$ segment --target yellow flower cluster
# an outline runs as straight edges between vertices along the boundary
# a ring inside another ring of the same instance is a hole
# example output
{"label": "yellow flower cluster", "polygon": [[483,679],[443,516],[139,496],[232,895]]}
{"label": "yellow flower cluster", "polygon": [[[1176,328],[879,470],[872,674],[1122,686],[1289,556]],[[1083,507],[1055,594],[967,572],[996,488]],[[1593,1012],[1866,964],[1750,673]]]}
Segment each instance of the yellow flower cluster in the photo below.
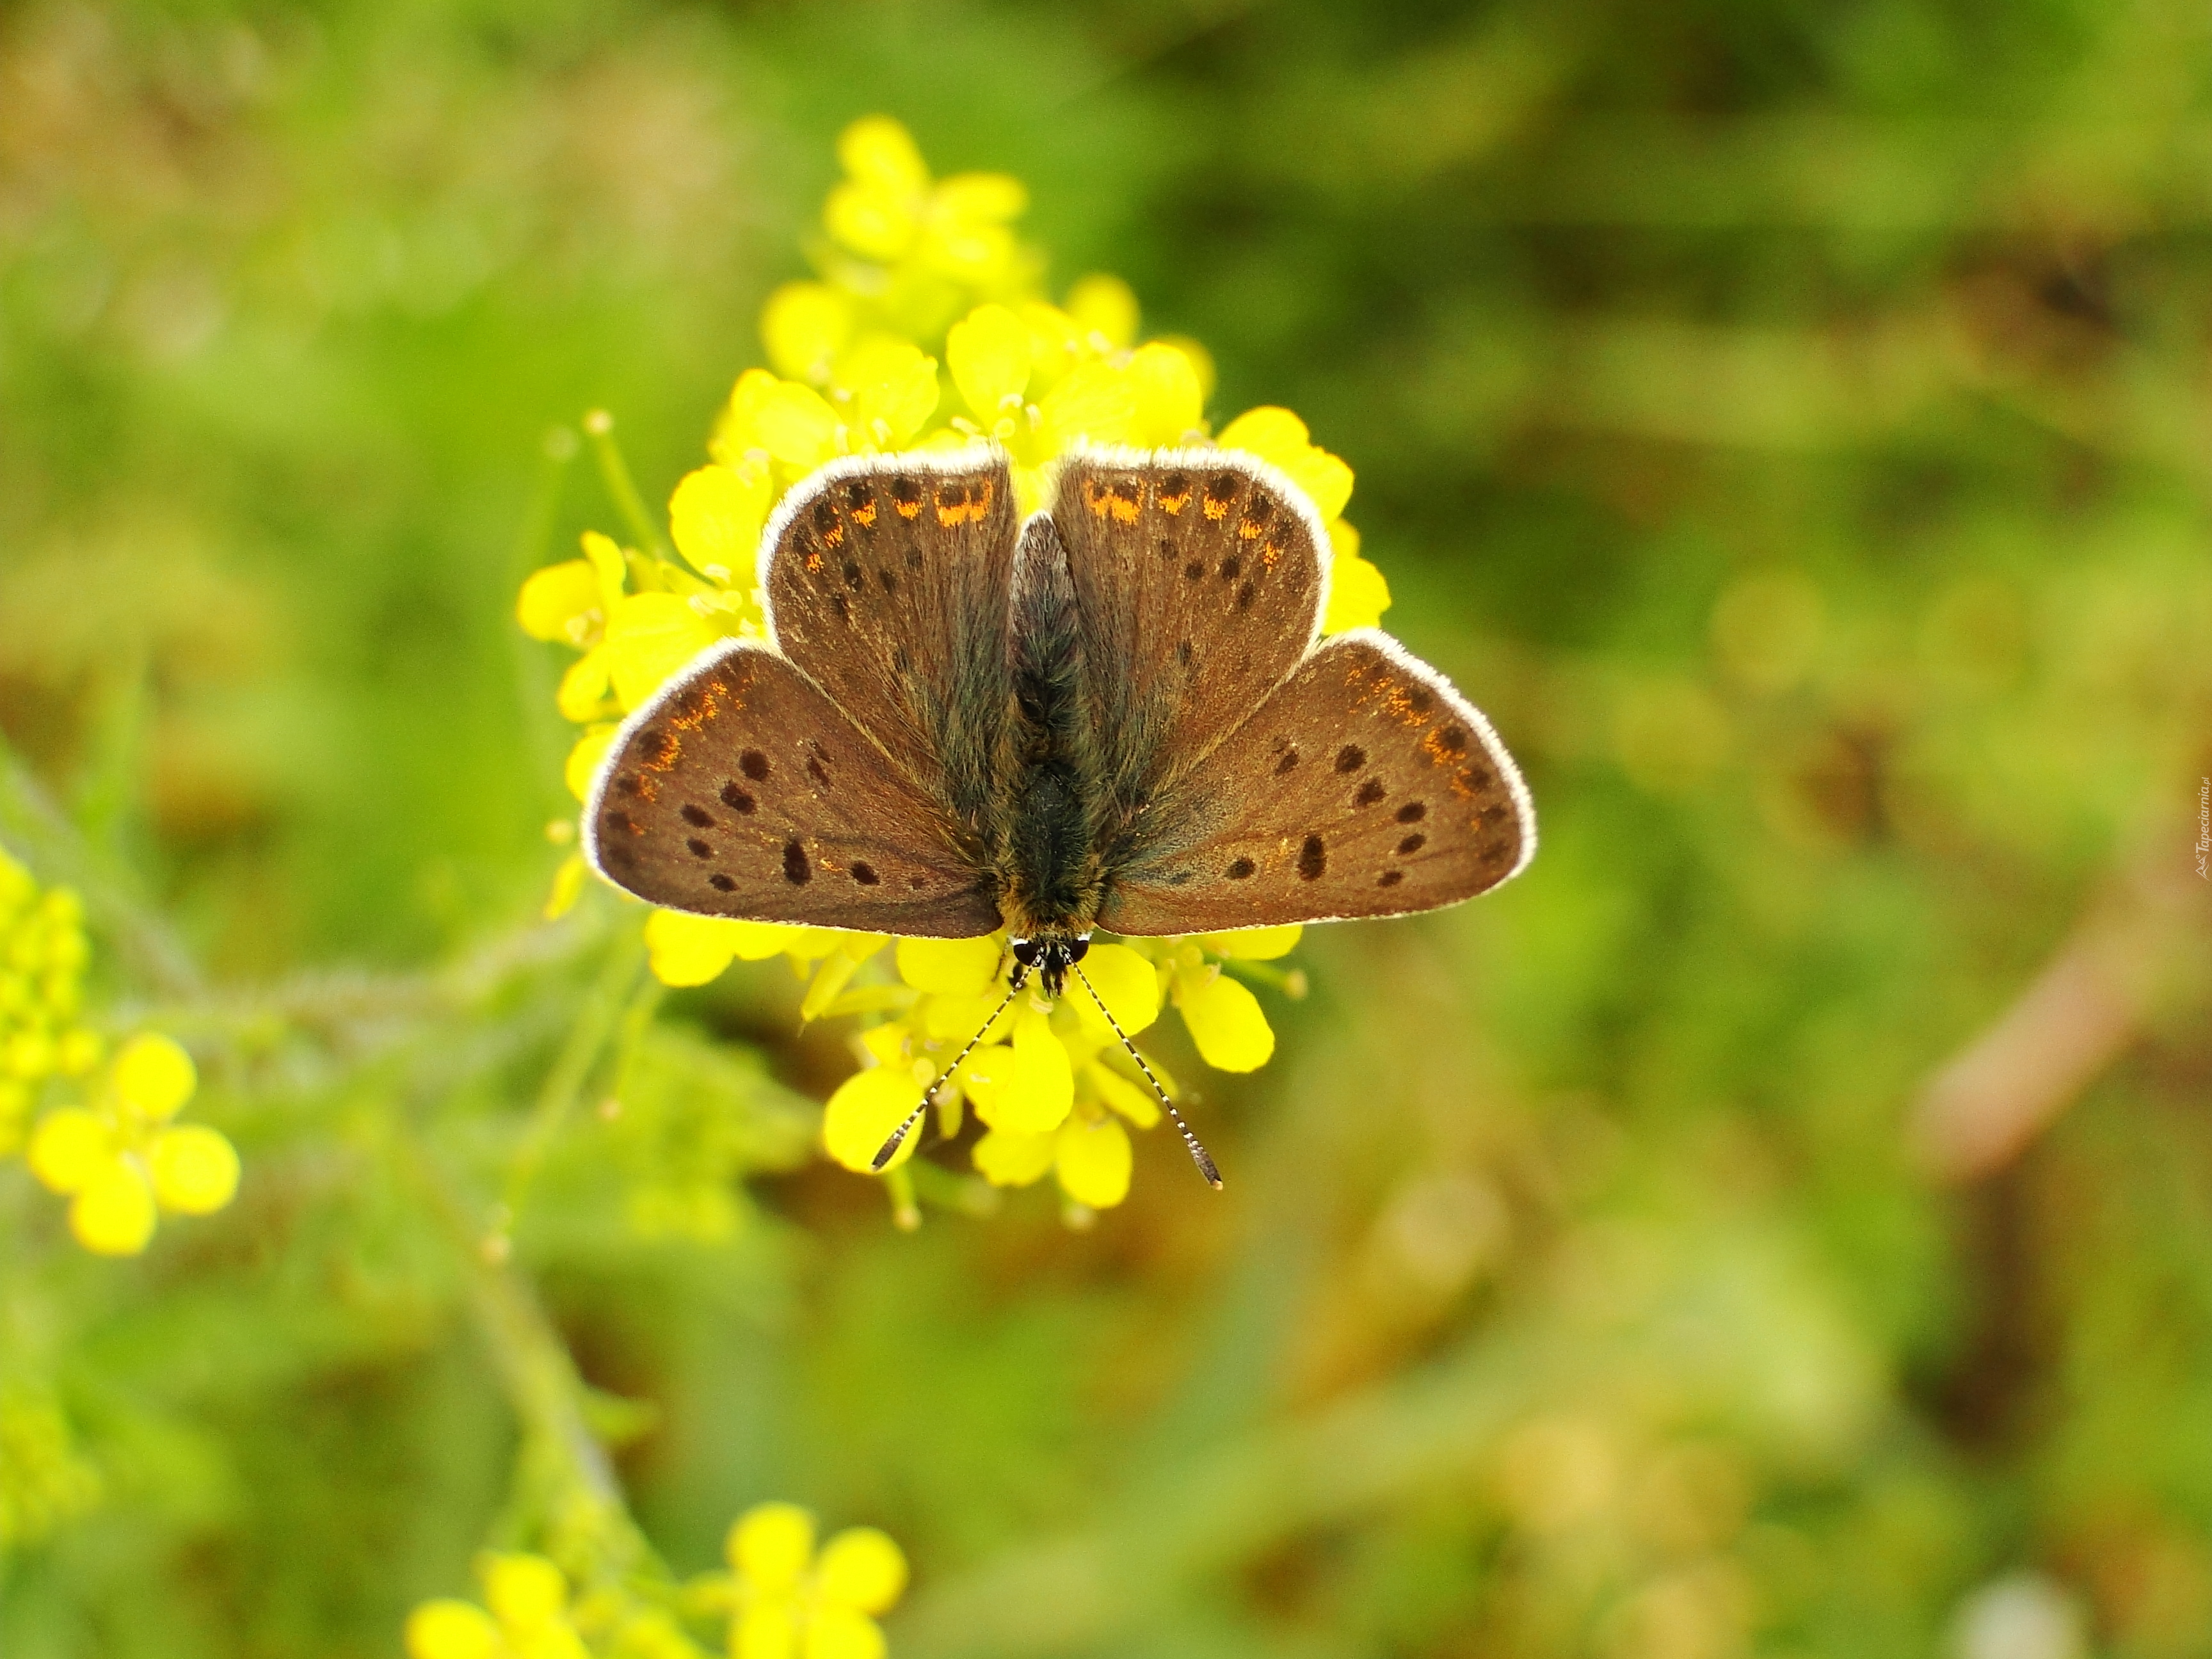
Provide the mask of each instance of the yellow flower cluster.
{"label": "yellow flower cluster", "polygon": [[[526,633],[580,651],[560,684],[561,712],[584,727],[565,771],[581,800],[621,719],[716,639],[763,632],[755,569],[762,529],[786,490],[836,456],[994,442],[1010,457],[1024,510],[1042,505],[1052,466],[1076,444],[1218,445],[1260,455],[1303,487],[1325,523],[1334,560],[1326,632],[1375,623],[1389,603],[1389,589],[1343,516],[1354,475],[1287,409],[1257,407],[1212,433],[1205,412],[1212,367],[1195,342],[1140,338],[1139,304],[1126,284],[1108,275],[1079,279],[1054,304],[1042,293],[1043,259],[1012,229],[1027,202],[1018,180],[993,173],[934,179],[907,131],[879,116],[854,123],[838,143],[844,175],[824,206],[815,279],[784,284],[766,302],[761,328],[769,366],[742,374],[712,434],[712,462],[681,480],[668,505],[673,558],[586,533],[580,557],[538,570],[523,586],[517,614]],[[703,984],[733,962],[783,955],[811,980],[806,1014],[896,1012],[862,1039],[872,1064],[832,1101],[830,1146],[840,1161],[865,1170],[854,1149],[879,1120],[887,1131],[988,1012],[987,990],[1002,971],[999,941],[899,949],[900,985],[847,986],[884,939],[817,929],[733,924],[659,912],[649,926],[654,971],[669,985]],[[1148,1092],[1122,1072],[1097,1011],[1073,989],[1065,1009],[1013,1008],[940,1097],[951,1124],[969,1100],[988,1130],[977,1164],[992,1181],[1022,1185],[1053,1171],[1075,1201],[1098,1208],[1125,1194],[1130,1152],[1121,1119],[1146,1126],[1158,1118]],[[1259,934],[1096,948],[1087,967],[1131,1032],[1174,1002],[1208,1065],[1241,1071],[1265,1063],[1273,1038],[1250,992],[1219,963],[1281,954],[1284,929]],[[573,856],[556,878],[548,915],[573,904],[586,873]]]}
{"label": "yellow flower cluster", "polygon": [[0,1156],[19,1148],[39,1089],[52,1077],[81,1078],[98,1066],[102,1048],[96,1034],[81,1024],[82,974],[89,954],[77,896],[65,888],[42,893],[27,870],[0,850]]}
{"label": "yellow flower cluster", "polygon": [[[1255,995],[1222,964],[1277,959],[1295,947],[1302,929],[1288,926],[1179,939],[1094,944],[1080,966],[1091,991],[1073,978],[1057,1005],[1035,992],[1004,1008],[1012,964],[1003,935],[966,940],[897,939],[891,957],[897,983],[854,981],[891,940],[883,935],[732,921],[657,910],[646,932],[654,974],[672,986],[706,983],[736,961],[787,956],[811,974],[802,1016],[886,1015],[858,1038],[865,1067],[831,1095],[823,1123],[827,1151],[843,1166],[864,1174],[887,1138],[979,1032],[982,1036],[935,1097],[942,1133],[957,1134],[969,1105],[987,1130],[972,1153],[976,1170],[996,1186],[1027,1186],[1051,1173],[1071,1200],[1096,1210],[1120,1204],[1127,1193],[1133,1155],[1123,1121],[1149,1129],[1161,1116],[1149,1086],[1128,1060],[1104,1014],[1133,1039],[1173,1004],[1205,1063],[1220,1071],[1254,1071],[1272,1057],[1275,1037]],[[1176,1086],[1163,1064],[1147,1054],[1146,1062],[1172,1095]],[[892,1168],[911,1156],[919,1136],[904,1142]]]}
{"label": "yellow flower cluster", "polygon": [[80,1243],[98,1254],[124,1255],[144,1250],[155,1230],[159,1211],[204,1215],[229,1203],[239,1182],[240,1160],[227,1138],[209,1127],[171,1122],[197,1088],[194,1064],[181,1046],[150,1032],[132,1037],[103,1069],[99,1035],[80,1022],[82,974],[88,953],[78,899],[66,888],[43,893],[22,866],[0,852],[0,1154],[15,1150],[38,1093],[52,1079],[74,1082],[89,1104],[61,1105],[40,1115],[24,1150],[32,1171],[48,1188],[71,1198],[69,1222]]}
{"label": "yellow flower cluster", "polygon": [[617,1583],[578,1596],[555,1561],[527,1553],[488,1553],[477,1561],[484,1604],[444,1597],[418,1604],[407,1620],[404,1639],[410,1659],[586,1659],[595,1652],[617,1659],[704,1659],[704,1650],[685,1630],[683,1615],[726,1622],[731,1659],[883,1659],[886,1644],[875,1619],[896,1603],[907,1583],[908,1565],[895,1541],[872,1528],[850,1528],[833,1536],[817,1552],[812,1516],[794,1505],[774,1502],[755,1507],[732,1525],[725,1547],[730,1571],[702,1575],[660,1601],[645,1601]]}

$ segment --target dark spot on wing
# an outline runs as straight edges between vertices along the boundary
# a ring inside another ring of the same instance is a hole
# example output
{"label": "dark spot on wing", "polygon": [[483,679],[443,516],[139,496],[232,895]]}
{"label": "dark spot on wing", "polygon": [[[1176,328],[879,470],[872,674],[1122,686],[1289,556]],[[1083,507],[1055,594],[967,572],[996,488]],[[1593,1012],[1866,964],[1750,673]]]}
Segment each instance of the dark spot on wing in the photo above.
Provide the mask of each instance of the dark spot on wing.
{"label": "dark spot on wing", "polygon": [[1235,602],[1236,607],[1239,611],[1249,610],[1256,597],[1256,584],[1248,580],[1242,584],[1237,593]]}
{"label": "dark spot on wing", "polygon": [[915,571],[921,569],[924,563],[924,556],[918,547],[912,547],[908,550],[905,562],[908,570]]}
{"label": "dark spot on wing", "polygon": [[1425,816],[1425,803],[1418,800],[1407,803],[1401,807],[1395,815],[1397,821],[1401,823],[1411,823],[1419,821]]}
{"label": "dark spot on wing", "polygon": [[1407,705],[1415,714],[1425,714],[1433,707],[1435,700],[1433,693],[1426,687],[1418,685],[1407,694]]}
{"label": "dark spot on wing", "polygon": [[1325,872],[1327,861],[1325,843],[1321,836],[1310,835],[1304,841],[1297,860],[1297,870],[1301,878],[1310,881],[1317,879]]}
{"label": "dark spot on wing", "polygon": [[639,826],[629,814],[617,811],[606,813],[606,822],[633,836],[642,833]]}
{"label": "dark spot on wing", "polygon": [[620,775],[615,781],[615,787],[619,793],[634,798],[640,796],[644,793],[642,781],[636,773]]}
{"label": "dark spot on wing", "polygon": [[1350,773],[1357,770],[1364,764],[1367,757],[1364,750],[1356,744],[1346,744],[1339,750],[1335,759],[1335,769],[1340,773]]}
{"label": "dark spot on wing", "polygon": [[1486,790],[1494,785],[1497,781],[1495,775],[1486,769],[1480,766],[1472,766],[1462,773],[1462,780],[1474,788],[1480,790]]}
{"label": "dark spot on wing", "polygon": [[1186,871],[1179,871],[1170,875],[1167,881],[1167,885],[1178,887],[1188,884],[1192,878],[1192,872]]}
{"label": "dark spot on wing", "polygon": [[865,861],[856,861],[850,866],[850,874],[854,881],[863,885],[874,885],[878,884],[879,878],[872,866]]}
{"label": "dark spot on wing", "polygon": [[675,763],[681,754],[681,740],[672,733],[659,728],[648,728],[639,734],[640,752],[645,756],[647,765],[657,769],[665,769]]}
{"label": "dark spot on wing", "polygon": [[793,885],[804,885],[811,879],[812,870],[805,849],[799,839],[793,838],[786,842],[782,856],[782,867],[785,879]]}
{"label": "dark spot on wing", "polygon": [[847,561],[842,568],[842,574],[848,590],[857,593],[865,586],[865,580],[861,568],[856,562]]}
{"label": "dark spot on wing", "polygon": [[760,750],[749,749],[742,752],[739,758],[739,769],[748,778],[757,781],[765,781],[770,775],[771,768],[768,757]]}
{"label": "dark spot on wing", "polygon": [[709,813],[696,805],[687,803],[680,810],[680,814],[684,820],[696,827],[702,828],[711,827],[714,821]]}
{"label": "dark spot on wing", "polygon": [[717,890],[725,893],[734,891],[737,884],[735,881],[726,874],[717,872],[708,876],[708,884]]}
{"label": "dark spot on wing", "polygon": [[750,815],[757,810],[756,798],[732,781],[726,782],[720,793],[720,799],[732,810],[741,814]]}
{"label": "dark spot on wing", "polygon": [[806,770],[823,788],[830,787],[831,780],[821,757],[814,756],[808,760]]}
{"label": "dark spot on wing", "polygon": [[1409,856],[1417,852],[1425,844],[1425,835],[1417,832],[1401,838],[1395,850],[1400,856]]}
{"label": "dark spot on wing", "polygon": [[1395,886],[1402,881],[1404,872],[1397,870],[1385,871],[1378,878],[1377,885],[1387,888]]}
{"label": "dark spot on wing", "polygon": [[1236,498],[1240,476],[1234,472],[1224,471],[1216,474],[1208,483],[1206,492],[1207,502],[1224,507]]}
{"label": "dark spot on wing", "polygon": [[1467,733],[1462,726],[1452,725],[1442,728],[1437,734],[1438,741],[1442,747],[1449,752],[1456,753],[1463,750],[1467,742]]}
{"label": "dark spot on wing", "polygon": [[1297,765],[1299,759],[1298,751],[1294,748],[1285,750],[1276,766],[1275,771],[1278,775],[1287,774]]}
{"label": "dark spot on wing", "polygon": [[712,858],[714,851],[711,844],[701,838],[694,837],[687,839],[685,844],[688,849],[694,856],[703,859]]}
{"label": "dark spot on wing", "polygon": [[1480,862],[1488,866],[1493,866],[1508,862],[1512,855],[1512,848],[1510,843],[1501,840],[1485,846],[1480,855]]}
{"label": "dark spot on wing", "polygon": [[1206,573],[1203,562],[1194,560],[1185,565],[1184,574],[1187,579],[1194,581],[1201,580]]}
{"label": "dark spot on wing", "polygon": [[1229,879],[1240,880],[1248,878],[1255,872],[1256,866],[1251,859],[1240,857],[1228,866],[1224,873]]}
{"label": "dark spot on wing", "polygon": [[1483,809],[1477,816],[1479,821],[1486,827],[1494,829],[1512,816],[1511,809],[1502,804],[1494,804]]}
{"label": "dark spot on wing", "polygon": [[845,482],[842,488],[848,510],[857,511],[868,504],[870,497],[868,487],[863,480],[852,479]]}
{"label": "dark spot on wing", "polygon": [[1164,559],[1171,561],[1175,557],[1176,550],[1172,541],[1166,538],[1159,538],[1158,543],[1158,550]]}
{"label": "dark spot on wing", "polygon": [[1387,787],[1380,779],[1371,777],[1364,782],[1358,792],[1355,798],[1358,804],[1364,805],[1372,805],[1382,800],[1387,793]]}
{"label": "dark spot on wing", "polygon": [[890,490],[894,501],[904,506],[919,506],[923,492],[921,485],[914,477],[901,475],[890,481]]}
{"label": "dark spot on wing", "polygon": [[1242,560],[1233,555],[1224,559],[1219,566],[1219,574],[1224,581],[1233,581],[1242,574]]}
{"label": "dark spot on wing", "polygon": [[817,501],[811,509],[811,516],[817,531],[825,534],[836,527],[838,515],[834,503],[825,496]]}
{"label": "dark spot on wing", "polygon": [[896,575],[888,569],[879,568],[877,572],[878,583],[884,592],[887,594],[896,593],[897,584]]}

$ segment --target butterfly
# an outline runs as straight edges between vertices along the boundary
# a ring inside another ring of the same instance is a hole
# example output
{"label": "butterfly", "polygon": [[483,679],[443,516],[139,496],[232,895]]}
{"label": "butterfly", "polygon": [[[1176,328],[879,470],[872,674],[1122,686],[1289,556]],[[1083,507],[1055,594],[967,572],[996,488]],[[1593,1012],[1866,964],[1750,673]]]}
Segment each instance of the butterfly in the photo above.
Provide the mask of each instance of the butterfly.
{"label": "butterfly", "polygon": [[[623,722],[596,775],[583,818],[586,856],[607,880],[654,904],[705,915],[936,938],[1009,934],[1014,994],[1031,971],[1057,997],[1095,929],[1127,936],[1172,935],[1426,911],[1486,892],[1523,869],[1536,846],[1533,805],[1516,765],[1486,719],[1437,672],[1373,628],[1319,637],[1330,577],[1330,547],[1311,503],[1291,479],[1253,455],[1220,449],[1079,449],[1060,465],[1048,509],[1021,519],[1006,454],[981,447],[839,459],[793,488],[763,531],[759,573],[768,638],[728,641],[702,654]],[[1202,1171],[1218,1187],[1212,1160],[1168,1105]],[[876,1160],[882,1168],[929,1102],[927,1097]]]}

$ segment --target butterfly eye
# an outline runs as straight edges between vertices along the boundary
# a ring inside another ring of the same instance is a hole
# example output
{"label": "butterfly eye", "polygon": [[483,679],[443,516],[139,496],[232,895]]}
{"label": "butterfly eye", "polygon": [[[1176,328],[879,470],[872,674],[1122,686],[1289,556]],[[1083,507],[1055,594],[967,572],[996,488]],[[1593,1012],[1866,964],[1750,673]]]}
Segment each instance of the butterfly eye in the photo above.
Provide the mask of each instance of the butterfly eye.
{"label": "butterfly eye", "polygon": [[1016,960],[1025,968],[1034,968],[1039,960],[1040,950],[1036,941],[1028,939],[1013,939],[1009,940],[1009,946]]}
{"label": "butterfly eye", "polygon": [[1090,940],[1088,935],[1080,935],[1071,941],[1066,948],[1067,961],[1071,963],[1081,961],[1088,952]]}

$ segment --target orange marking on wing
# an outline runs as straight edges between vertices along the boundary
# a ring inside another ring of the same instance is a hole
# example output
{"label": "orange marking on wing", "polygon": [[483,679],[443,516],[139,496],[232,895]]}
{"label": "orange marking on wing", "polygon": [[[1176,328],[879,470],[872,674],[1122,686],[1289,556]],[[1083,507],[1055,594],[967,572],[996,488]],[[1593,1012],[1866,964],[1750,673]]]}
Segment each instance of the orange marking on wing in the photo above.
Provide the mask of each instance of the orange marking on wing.
{"label": "orange marking on wing", "polygon": [[805,567],[810,574],[818,574],[823,567],[823,562],[819,550],[814,550],[808,552],[805,560]]}
{"label": "orange marking on wing", "polygon": [[1139,503],[1133,496],[1125,497],[1117,495],[1112,498],[1110,504],[1111,513],[1115,520],[1125,525],[1136,523],[1139,510]]}
{"label": "orange marking on wing", "polygon": [[902,519],[912,520],[918,517],[921,508],[921,501],[917,500],[913,501],[899,501],[895,503],[896,510]]}
{"label": "orange marking on wing", "polygon": [[878,517],[878,508],[876,503],[871,499],[852,511],[853,520],[864,528],[872,527]]}
{"label": "orange marking on wing", "polygon": [[834,523],[822,534],[824,546],[834,549],[842,545],[845,538],[845,532],[842,523]]}
{"label": "orange marking on wing", "polygon": [[1224,500],[1218,500],[1209,495],[1203,502],[1203,513],[1208,520],[1218,521],[1225,519],[1231,501]]}
{"label": "orange marking on wing", "polygon": [[1178,515],[1189,502],[1193,491],[1187,486],[1182,489],[1171,494],[1163,490],[1156,493],[1156,499],[1159,507],[1171,516]]}
{"label": "orange marking on wing", "polygon": [[682,738],[672,732],[662,730],[647,740],[653,752],[643,757],[645,765],[653,770],[664,772],[672,769],[680,758],[683,751]]}
{"label": "orange marking on wing", "polygon": [[1285,550],[1280,542],[1272,540],[1264,543],[1261,550],[1263,562],[1266,568],[1271,570],[1275,567]]}
{"label": "orange marking on wing", "polygon": [[1237,532],[1240,539],[1249,541],[1257,538],[1264,533],[1264,526],[1249,518],[1239,522]]}
{"label": "orange marking on wing", "polygon": [[1083,483],[1083,496],[1085,508],[1095,516],[1106,517],[1110,510],[1109,497],[1104,483],[1096,478],[1085,478]]}

